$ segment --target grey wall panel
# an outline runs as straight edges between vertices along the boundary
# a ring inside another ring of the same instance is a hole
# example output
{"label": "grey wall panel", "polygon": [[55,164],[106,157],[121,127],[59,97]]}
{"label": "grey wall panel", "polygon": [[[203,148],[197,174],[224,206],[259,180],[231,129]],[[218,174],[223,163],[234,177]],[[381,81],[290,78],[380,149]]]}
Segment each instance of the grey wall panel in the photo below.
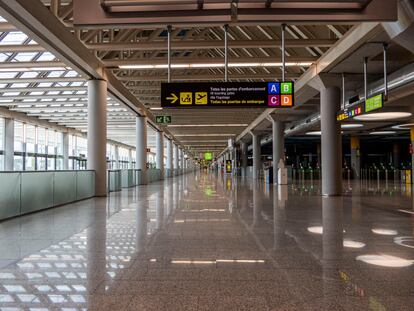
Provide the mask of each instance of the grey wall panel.
{"label": "grey wall panel", "polygon": [[20,214],[20,173],[1,173],[0,176],[0,219],[2,219],[17,216]]}
{"label": "grey wall panel", "polygon": [[77,188],[76,171],[61,171],[63,172],[56,171],[54,174],[54,204],[55,206],[64,204],[72,202],[77,200]]}
{"label": "grey wall panel", "polygon": [[92,197],[95,195],[95,172],[91,171],[77,171],[77,200],[79,200]]}
{"label": "grey wall panel", "polygon": [[31,212],[53,207],[53,184],[54,172],[26,172],[22,173],[21,182],[21,214],[25,214]]}

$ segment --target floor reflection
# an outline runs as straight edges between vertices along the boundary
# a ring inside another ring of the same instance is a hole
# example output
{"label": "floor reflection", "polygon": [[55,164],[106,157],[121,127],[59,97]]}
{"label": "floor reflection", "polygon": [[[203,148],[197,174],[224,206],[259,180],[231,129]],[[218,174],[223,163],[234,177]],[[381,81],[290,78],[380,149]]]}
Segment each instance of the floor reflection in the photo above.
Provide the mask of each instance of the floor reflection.
{"label": "floor reflection", "polygon": [[0,310],[241,310],[411,310],[414,304],[412,287],[414,279],[414,244],[412,215],[406,212],[413,210],[411,192],[390,183],[373,187],[363,183],[349,183],[345,197],[321,198],[318,180],[283,186],[275,186],[252,180],[196,173],[114,193],[108,199],[98,198],[0,223]]}

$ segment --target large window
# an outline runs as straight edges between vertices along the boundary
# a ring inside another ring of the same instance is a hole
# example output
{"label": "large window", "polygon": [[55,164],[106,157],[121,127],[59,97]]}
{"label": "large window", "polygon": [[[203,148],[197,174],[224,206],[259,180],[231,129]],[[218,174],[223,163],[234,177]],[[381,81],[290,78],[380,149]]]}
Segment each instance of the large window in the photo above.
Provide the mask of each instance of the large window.
{"label": "large window", "polygon": [[24,146],[24,124],[20,122],[16,121],[14,123],[14,170],[18,171],[23,170],[24,170],[24,151],[25,153]]}
{"label": "large window", "polygon": [[5,122],[3,118],[0,118],[0,170],[4,169],[4,158],[5,140]]}
{"label": "large window", "polygon": [[[63,140],[64,134],[55,130],[18,121],[14,121],[14,171],[35,170],[63,170]],[[69,157],[68,170],[80,170],[87,169],[87,138],[70,134],[68,134],[68,153]],[[135,150],[131,152],[128,148],[118,147],[119,163],[119,169],[126,169],[135,167],[135,159],[136,155]],[[5,127],[5,119],[0,117],[0,170],[4,170]],[[108,169],[115,169],[116,147],[111,144],[107,144]]]}

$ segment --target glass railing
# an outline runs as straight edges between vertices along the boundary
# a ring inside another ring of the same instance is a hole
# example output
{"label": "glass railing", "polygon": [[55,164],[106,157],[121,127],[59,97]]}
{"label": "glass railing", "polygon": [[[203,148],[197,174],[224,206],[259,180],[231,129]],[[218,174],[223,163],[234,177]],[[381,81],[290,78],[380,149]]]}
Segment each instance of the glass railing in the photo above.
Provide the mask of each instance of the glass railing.
{"label": "glass railing", "polygon": [[0,220],[25,214],[69,203],[88,198],[93,197],[95,193],[95,171],[50,171],[0,172]]}

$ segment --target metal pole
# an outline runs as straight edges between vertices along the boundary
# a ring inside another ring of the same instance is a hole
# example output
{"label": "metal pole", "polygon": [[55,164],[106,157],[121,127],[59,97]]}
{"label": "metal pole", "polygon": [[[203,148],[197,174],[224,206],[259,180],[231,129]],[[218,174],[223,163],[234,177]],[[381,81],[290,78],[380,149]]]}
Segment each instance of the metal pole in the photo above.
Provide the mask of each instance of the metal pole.
{"label": "metal pole", "polygon": [[228,82],[228,25],[226,25],[228,24],[224,25],[224,35],[225,53],[225,82]]}
{"label": "metal pole", "polygon": [[342,109],[345,109],[345,75],[346,74],[342,73]]}
{"label": "metal pole", "polygon": [[285,34],[286,24],[282,24],[282,32],[281,36],[282,44],[281,43],[282,49],[282,81],[285,81]]}
{"label": "metal pole", "polygon": [[367,78],[368,60],[368,57],[364,57],[364,90],[365,102],[368,99]]}
{"label": "metal pole", "polygon": [[387,68],[387,52],[388,44],[386,43],[383,44],[383,48],[384,70],[384,99],[387,99],[388,95],[388,85]]}
{"label": "metal pole", "polygon": [[170,83],[171,81],[171,33],[172,29],[171,25],[168,25],[167,28],[167,41],[168,59],[168,81],[166,82]]}

